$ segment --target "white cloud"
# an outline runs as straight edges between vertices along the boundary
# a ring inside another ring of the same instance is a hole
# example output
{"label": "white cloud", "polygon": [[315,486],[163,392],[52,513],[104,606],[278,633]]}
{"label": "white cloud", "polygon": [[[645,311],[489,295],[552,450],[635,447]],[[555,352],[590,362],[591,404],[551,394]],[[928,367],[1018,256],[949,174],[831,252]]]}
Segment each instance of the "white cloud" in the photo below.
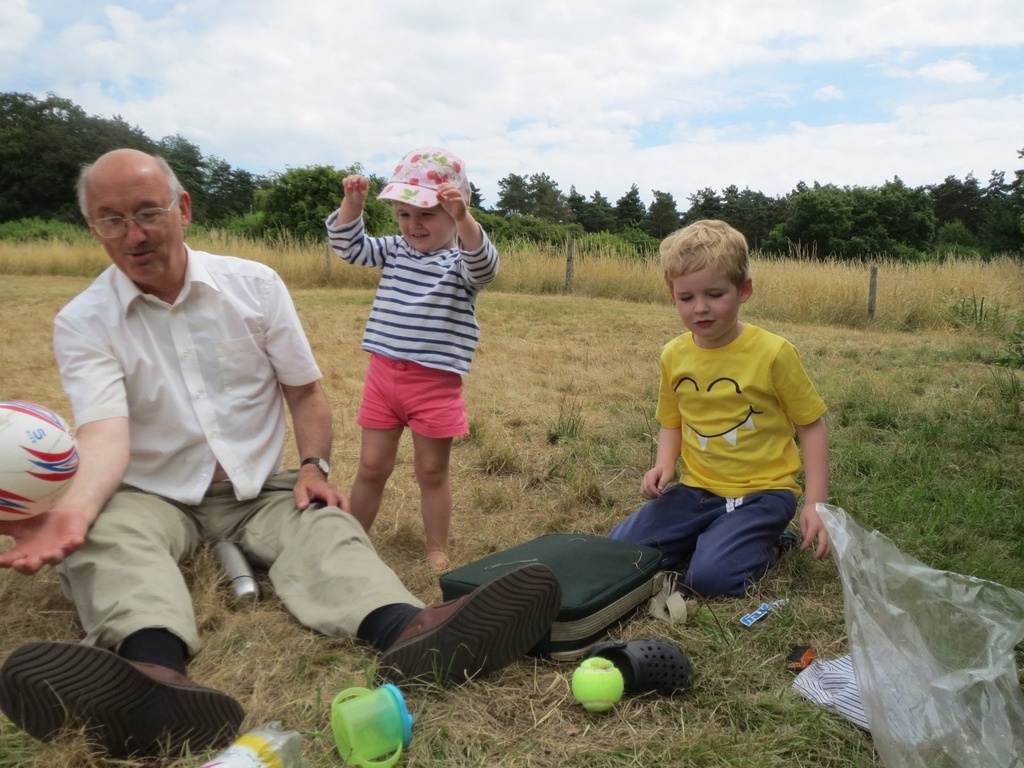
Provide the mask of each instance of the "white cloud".
{"label": "white cloud", "polygon": [[7,58],[11,53],[16,54],[26,49],[30,45],[42,26],[41,19],[29,10],[29,0],[6,0],[0,6],[0,63],[9,66],[13,65],[13,57]]}
{"label": "white cloud", "polygon": [[[240,0],[128,3],[124,0],[76,12],[58,0],[8,0],[0,14],[0,90],[54,91],[92,114],[120,115],[155,139],[179,132],[209,154],[258,173],[314,164],[345,166],[358,162],[385,176],[403,153],[417,145],[444,144],[463,156],[487,203],[497,202],[497,181],[509,173],[548,173],[566,192],[571,184],[586,195],[597,189],[614,201],[635,182],[647,201],[653,188],[671,192],[680,202],[699,188],[735,184],[782,195],[799,180],[874,185],[897,173],[909,183],[930,183],[965,170],[1014,167],[1024,113],[1020,72],[975,69],[972,49],[1024,46],[1024,11],[1018,0],[905,0],[894,4],[867,0],[782,0],[769,4],[747,0],[650,0],[638,9],[610,0],[481,0],[470,4],[440,0],[428,5],[315,0],[284,4],[273,0]],[[981,111],[963,114],[965,86],[987,89],[974,95]],[[49,8],[41,34],[28,21],[31,6]],[[914,79],[891,79],[898,69],[930,87],[914,90]],[[829,113],[841,101],[843,114]],[[2,55],[20,45],[18,56]]]}
{"label": "white cloud", "polygon": [[841,100],[845,98],[845,94],[842,89],[834,85],[829,85],[818,89],[814,93],[814,98],[825,101]]}
{"label": "white cloud", "polygon": [[987,78],[986,74],[978,70],[972,63],[959,59],[947,59],[920,67],[916,72],[925,79],[946,83],[975,83],[983,81]]}
{"label": "white cloud", "polygon": [[[586,152],[561,151],[544,156],[542,167],[554,179],[574,178],[577,189],[587,195],[596,188],[614,201],[635,181],[647,201],[652,188],[671,192],[680,203],[699,189],[710,187],[719,191],[731,184],[775,195],[791,191],[799,181],[868,186],[877,186],[897,176],[911,186],[941,182],[948,174],[962,178],[971,171],[984,180],[993,169],[1016,167],[1020,120],[1024,120],[1024,96],[1000,101],[970,100],[901,111],[891,123],[840,123],[824,126],[795,124],[760,138],[734,136],[720,130],[692,134],[681,144],[632,152],[629,166],[615,170],[611,177],[588,160]],[[973,148],[969,154],[962,150],[966,142]]]}

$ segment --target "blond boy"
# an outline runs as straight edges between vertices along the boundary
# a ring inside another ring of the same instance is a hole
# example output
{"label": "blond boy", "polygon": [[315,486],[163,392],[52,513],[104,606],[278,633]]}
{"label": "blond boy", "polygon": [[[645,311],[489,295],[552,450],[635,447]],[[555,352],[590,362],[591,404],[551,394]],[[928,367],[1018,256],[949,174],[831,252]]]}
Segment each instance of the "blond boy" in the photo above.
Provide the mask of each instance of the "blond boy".
{"label": "blond boy", "polygon": [[[827,408],[802,367],[795,347],[785,339],[739,319],[740,308],[753,294],[746,239],[723,221],[701,220],[668,236],[660,246],[661,263],[673,302],[687,331],[663,347],[657,416],[660,426],[656,464],[643,477],[641,491],[647,503],[611,531],[609,537],[649,545],[663,552],[662,568],[671,569],[689,561],[682,585],[702,597],[741,596],[774,564],[785,549],[787,527],[800,505],[801,552],[815,543],[814,559],[824,559],[829,553],[828,535],[814,506],[827,500],[829,445],[824,416]],[[681,457],[679,483],[670,485]],[[804,487],[797,480],[803,467]]]}

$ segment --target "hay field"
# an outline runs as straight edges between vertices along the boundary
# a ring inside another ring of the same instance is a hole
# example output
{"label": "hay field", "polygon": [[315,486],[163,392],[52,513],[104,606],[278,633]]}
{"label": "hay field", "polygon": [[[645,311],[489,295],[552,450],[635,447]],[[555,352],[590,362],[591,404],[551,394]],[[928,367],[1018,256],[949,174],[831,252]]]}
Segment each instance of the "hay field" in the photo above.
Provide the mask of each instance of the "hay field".
{"label": "hay field", "polygon": [[[1023,305],[1019,266],[999,264],[991,275],[975,265],[971,283],[936,268],[892,275],[892,305],[909,302],[915,291],[935,317],[961,313],[961,323],[912,324],[903,320],[829,324],[815,320],[837,303],[866,304],[866,273],[846,274],[840,266],[764,265],[754,274],[760,288],[745,317],[795,341],[830,410],[828,418],[833,445],[832,501],[927,563],[1024,588],[1024,438],[1011,385],[1001,384],[986,360],[998,354]],[[527,659],[494,676],[449,691],[414,685],[404,691],[415,720],[412,746],[400,766],[701,766],[858,768],[880,765],[869,735],[796,695],[782,662],[791,644],[812,644],[825,659],[847,651],[841,589],[835,564],[788,556],[747,599],[699,601],[686,625],[670,625],[642,614],[615,631],[618,638],[666,637],[688,652],[697,673],[693,688],[682,696],[630,696],[606,715],[588,714],[571,700],[571,665]],[[639,482],[653,458],[658,351],[681,328],[655,273],[649,301],[518,291],[530,254],[509,254],[503,266],[505,282],[485,291],[478,307],[484,338],[466,387],[472,434],[456,443],[452,464],[455,504],[451,550],[455,565],[551,531],[604,533],[639,504]],[[328,704],[338,690],[372,680],[375,654],[354,641],[315,636],[287,617],[263,576],[264,600],[253,610],[234,607],[210,552],[204,551],[187,569],[206,646],[189,669],[196,682],[228,690],[246,705],[248,727],[274,719],[302,732],[310,768],[341,765],[329,735]],[[349,488],[359,450],[355,417],[366,359],[358,345],[373,294],[370,286],[294,287],[297,306],[322,367],[335,419],[334,477],[342,491]],[[4,333],[0,338],[0,399],[35,399],[69,416],[50,351],[50,323],[57,310],[88,283],[88,277],[58,274],[19,275],[0,267]],[[422,533],[409,439],[405,437],[372,537],[382,557],[427,602],[441,598],[436,577],[421,561]],[[49,569],[32,578],[0,572],[0,658],[25,641],[42,638],[76,641],[81,635],[74,612]],[[50,745],[37,745],[0,717],[0,766],[141,766],[92,758],[75,737]],[[764,601],[783,598],[790,604],[749,629],[737,620]],[[971,321],[971,295],[998,306],[999,324]],[[160,763],[163,768],[196,768],[208,755]],[[535,276],[554,259],[537,257],[525,271]],[[298,460],[290,444],[285,460]]]}

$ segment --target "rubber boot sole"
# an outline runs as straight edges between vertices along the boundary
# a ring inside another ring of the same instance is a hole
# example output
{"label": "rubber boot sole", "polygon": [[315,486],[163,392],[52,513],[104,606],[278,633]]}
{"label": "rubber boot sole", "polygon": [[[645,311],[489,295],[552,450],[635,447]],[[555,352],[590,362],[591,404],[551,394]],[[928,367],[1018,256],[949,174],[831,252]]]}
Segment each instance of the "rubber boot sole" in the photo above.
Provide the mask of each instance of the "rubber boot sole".
{"label": "rubber boot sole", "polygon": [[245,714],[240,704],[228,695],[212,689],[160,683],[110,651],[78,644],[38,642],[21,646],[10,655],[0,670],[0,708],[17,726],[39,740],[51,741],[67,730],[84,729],[86,738],[114,757],[176,755],[188,748],[193,752],[227,745],[236,736]]}
{"label": "rubber boot sole", "polygon": [[466,597],[463,605],[444,622],[429,630],[397,644],[383,653],[380,660],[381,676],[392,681],[416,680],[444,685],[460,684],[472,678],[499,670],[524,656],[549,630],[561,607],[561,587],[554,573],[546,566],[534,564],[518,569],[482,586]]}

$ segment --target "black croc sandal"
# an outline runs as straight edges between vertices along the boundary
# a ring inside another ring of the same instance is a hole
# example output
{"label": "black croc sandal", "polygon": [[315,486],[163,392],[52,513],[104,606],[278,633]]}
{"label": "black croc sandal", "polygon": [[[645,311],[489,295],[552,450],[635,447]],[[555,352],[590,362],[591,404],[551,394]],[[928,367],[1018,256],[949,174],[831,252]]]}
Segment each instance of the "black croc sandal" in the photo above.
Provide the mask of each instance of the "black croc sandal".
{"label": "black croc sandal", "polygon": [[588,650],[587,658],[598,656],[612,661],[623,674],[626,693],[636,693],[654,691],[666,695],[688,688],[693,674],[692,665],[683,651],[673,643],[658,637],[633,641],[613,641],[597,643]]}

